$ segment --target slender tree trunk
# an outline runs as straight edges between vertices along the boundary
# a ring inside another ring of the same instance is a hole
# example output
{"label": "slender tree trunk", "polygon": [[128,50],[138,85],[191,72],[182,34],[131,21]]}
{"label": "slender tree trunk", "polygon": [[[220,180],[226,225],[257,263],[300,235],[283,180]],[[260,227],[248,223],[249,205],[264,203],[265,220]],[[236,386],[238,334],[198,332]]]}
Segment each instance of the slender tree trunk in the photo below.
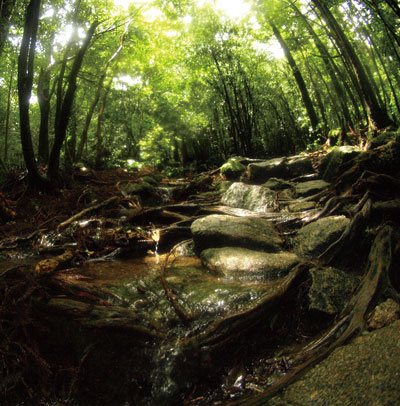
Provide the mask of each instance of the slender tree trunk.
{"label": "slender tree trunk", "polygon": [[269,23],[272,29],[274,34],[283,50],[290,66],[292,70],[293,75],[299,88],[302,98],[304,104],[310,119],[311,125],[314,131],[318,128],[319,121],[316,113],[310,96],[305,83],[302,75],[289,49],[280,32],[276,26],[270,20]]}
{"label": "slender tree trunk", "polygon": [[38,158],[39,162],[43,164],[47,164],[49,157],[49,127],[50,105],[50,72],[45,68],[41,68],[39,76],[38,87],[37,91],[38,101],[40,109],[40,124],[39,135]]}
{"label": "slender tree trunk", "polygon": [[82,158],[84,147],[87,141],[87,138],[90,125],[94,112],[100,98],[101,92],[103,88],[105,78],[106,78],[109,68],[113,61],[117,58],[123,47],[123,45],[131,20],[129,20],[125,27],[124,33],[120,36],[120,43],[117,49],[110,58],[107,62],[103,72],[99,79],[95,96],[91,104],[88,112],[86,116],[85,123],[81,134],[80,141],[76,155],[77,160],[81,160]]}
{"label": "slender tree trunk", "polygon": [[49,160],[48,175],[51,181],[54,182],[58,181],[58,174],[60,153],[65,137],[67,128],[71,113],[72,106],[77,86],[77,77],[83,61],[84,56],[89,46],[90,42],[99,23],[96,21],[90,27],[83,43],[76,56],[72,66],[68,81],[67,89],[60,108],[59,116],[55,130],[55,137]]}
{"label": "slender tree trunk", "polygon": [[358,56],[337,21],[326,5],[320,0],[312,0],[324,19],[331,31],[338,46],[353,68],[358,80],[361,89],[363,101],[368,107],[369,118],[373,127],[380,129],[390,126],[394,124],[385,109],[379,105],[376,95],[374,92],[365,70]]}
{"label": "slender tree trunk", "polygon": [[10,21],[12,14],[14,6],[15,6],[16,0],[1,0],[0,5],[0,58],[4,47],[5,40],[6,41],[9,30],[10,25]]}
{"label": "slender tree trunk", "polygon": [[34,62],[37,32],[39,19],[40,0],[31,0],[27,8],[24,30],[18,61],[18,89],[19,101],[20,123],[20,128],[22,149],[25,162],[28,171],[29,185],[30,188],[46,188],[49,186],[47,180],[40,175],[37,166],[32,141],[30,125],[29,109],[32,90],[34,71]]}
{"label": "slender tree trunk", "polygon": [[11,101],[13,90],[13,81],[15,72],[15,68],[16,62],[14,58],[10,74],[9,84],[8,88],[7,103],[6,117],[5,124],[5,130],[4,151],[4,163],[6,166],[8,159],[8,151],[10,123],[11,105]]}
{"label": "slender tree trunk", "polygon": [[102,123],[103,115],[105,110],[107,97],[110,90],[110,85],[104,94],[103,98],[98,114],[97,126],[96,137],[97,141],[96,148],[96,154],[95,167],[96,169],[100,169],[102,165],[103,150],[102,127]]}
{"label": "slender tree trunk", "polygon": [[345,91],[337,76],[337,69],[332,57],[329,53],[326,47],[317,34],[312,26],[304,15],[295,5],[292,1],[290,4],[293,9],[305,24],[307,29],[311,36],[321,56],[327,72],[337,97],[337,101],[341,107],[346,124],[349,127],[354,127],[349,109],[347,104],[346,95]]}

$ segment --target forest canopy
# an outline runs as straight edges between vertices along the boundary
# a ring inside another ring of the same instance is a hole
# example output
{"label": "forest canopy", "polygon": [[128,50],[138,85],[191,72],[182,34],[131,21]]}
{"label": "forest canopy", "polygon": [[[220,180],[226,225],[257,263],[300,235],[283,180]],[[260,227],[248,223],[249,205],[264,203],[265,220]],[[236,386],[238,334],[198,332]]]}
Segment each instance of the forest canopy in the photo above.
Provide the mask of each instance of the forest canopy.
{"label": "forest canopy", "polygon": [[233,155],[256,157],[276,156],[318,147],[324,144],[361,144],[365,146],[380,131],[397,126],[400,115],[400,8],[395,0],[367,0],[253,0],[232,2],[205,0],[102,1],[92,0],[59,1],[55,0],[2,0],[0,11],[0,154],[2,171],[26,166],[32,183],[42,187],[59,180],[59,170],[79,164],[101,169],[111,167],[137,168],[144,165],[153,166],[169,175],[179,175],[183,169],[200,170],[217,166]]}

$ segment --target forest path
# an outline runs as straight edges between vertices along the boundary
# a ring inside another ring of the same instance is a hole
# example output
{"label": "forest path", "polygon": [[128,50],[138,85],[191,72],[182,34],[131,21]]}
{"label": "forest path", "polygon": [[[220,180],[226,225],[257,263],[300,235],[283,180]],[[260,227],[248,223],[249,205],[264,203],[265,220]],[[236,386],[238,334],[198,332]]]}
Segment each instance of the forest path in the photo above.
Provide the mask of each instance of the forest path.
{"label": "forest path", "polygon": [[[71,176],[70,183],[78,187],[68,188],[52,198],[40,195],[33,198],[25,195],[8,203],[17,213],[16,221],[2,224],[3,238],[0,243],[4,259],[0,279],[3,294],[2,311],[4,323],[10,323],[12,340],[26,343],[1,355],[11,382],[7,390],[17,398],[21,395],[11,389],[22,385],[30,389],[24,396],[30,396],[48,386],[48,374],[51,370],[54,378],[51,384],[59,397],[66,386],[73,397],[94,405],[106,400],[118,406],[128,400],[134,404],[179,404],[204,405],[238,397],[238,404],[261,404],[305,368],[325,357],[365,327],[366,317],[376,304],[389,297],[398,302],[398,275],[392,272],[399,260],[398,235],[399,185],[392,173],[369,170],[370,165],[376,170],[376,159],[387,158],[389,146],[346,162],[346,168],[335,182],[319,185],[319,191],[306,191],[305,184],[318,181],[313,178],[274,181],[262,190],[253,182],[225,182],[218,170],[178,180],[168,180],[151,171],[131,174],[122,171],[106,173],[76,171]],[[255,223],[270,222],[279,233],[278,250],[295,249],[299,259],[267,276],[262,261],[270,262],[273,255],[250,251],[222,225],[222,239],[237,248],[216,247],[215,233],[200,241],[194,223],[216,217],[220,219],[254,219]],[[349,305],[332,311],[309,305],[316,274],[312,269],[336,266],[340,281],[350,268],[358,276],[365,274]],[[336,216],[350,217],[338,237],[317,249],[294,239],[307,229],[305,241],[313,234],[312,227]],[[234,267],[222,268],[204,256],[209,249],[218,249],[218,264],[234,256]],[[249,208],[235,207],[231,199],[248,193],[251,187],[252,200],[238,199]],[[297,347],[291,354],[282,355],[282,346]],[[11,335],[4,335],[4,344],[10,346]],[[110,365],[120,366],[109,377]],[[311,339],[327,328],[319,339]],[[70,373],[54,373],[67,368]],[[267,199],[257,208],[261,198]],[[368,226],[372,231],[365,235]]]}

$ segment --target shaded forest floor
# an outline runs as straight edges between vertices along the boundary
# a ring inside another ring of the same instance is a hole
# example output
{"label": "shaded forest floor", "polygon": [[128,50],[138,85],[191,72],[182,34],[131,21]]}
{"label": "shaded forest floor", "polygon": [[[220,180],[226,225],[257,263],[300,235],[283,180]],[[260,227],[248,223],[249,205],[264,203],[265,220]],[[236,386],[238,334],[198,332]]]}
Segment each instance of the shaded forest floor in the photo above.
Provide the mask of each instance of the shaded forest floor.
{"label": "shaded forest floor", "polygon": [[[83,297],[92,307],[112,305],[94,292],[72,290],[52,278],[58,271],[90,261],[117,258],[131,258],[158,251],[166,253],[177,243],[191,237],[189,222],[207,213],[207,208],[218,203],[220,196],[217,186],[225,181],[218,168],[206,173],[191,175],[183,179],[169,179],[149,168],[134,173],[123,170],[96,171],[78,168],[63,174],[64,187],[52,195],[43,194],[29,195],[26,191],[26,179],[23,173],[9,174],[2,186],[2,205],[4,218],[0,226],[0,252],[1,256],[0,283],[3,298],[0,304],[2,329],[0,354],[6,378],[1,387],[2,397],[12,406],[22,400],[21,393],[38,405],[43,397],[54,398],[61,393],[67,398],[74,395],[80,370],[89,352],[85,352],[80,360],[62,358],[61,369],[55,372],[53,363],[60,361],[60,355],[46,356],[37,340],[46,335],[47,324],[41,325],[34,307],[38,301],[49,300],[53,292]],[[330,336],[328,345],[322,340],[323,354],[328,353],[332,343],[341,345],[360,328],[368,307],[387,297],[398,298],[400,283],[398,268],[400,255],[399,236],[400,185],[398,178],[400,167],[398,160],[400,147],[399,139],[367,152],[361,159],[346,164],[329,189],[317,196],[322,208],[314,218],[340,213],[345,205],[353,204],[351,224],[341,238],[326,251],[322,259],[327,265],[350,260],[356,242],[367,228],[373,228],[376,239],[370,255],[373,265],[365,280],[365,289],[360,289],[353,302],[353,310],[337,322],[347,326],[340,336]],[[299,355],[300,362],[276,385],[281,387],[294,375],[304,367],[320,358],[320,345],[318,354]],[[208,398],[201,395],[201,388],[190,396],[185,404],[196,405],[212,404],[211,397],[230,396],[217,391]],[[137,329],[132,333],[144,342],[157,338],[150,330]],[[57,394],[49,393],[47,382],[50,376],[56,382]],[[321,151],[311,155],[316,169],[325,153]],[[288,367],[284,358],[274,368],[286,372]],[[243,327],[235,325],[231,327],[227,321],[228,335]],[[107,330],[121,331],[125,326],[106,325]],[[382,255],[389,244],[392,248],[389,259]],[[376,279],[373,275],[377,267],[383,274]],[[265,398],[259,398],[256,402],[243,404],[263,404]],[[207,337],[207,340],[218,342],[219,337]],[[35,394],[35,387],[41,387],[43,393]]]}

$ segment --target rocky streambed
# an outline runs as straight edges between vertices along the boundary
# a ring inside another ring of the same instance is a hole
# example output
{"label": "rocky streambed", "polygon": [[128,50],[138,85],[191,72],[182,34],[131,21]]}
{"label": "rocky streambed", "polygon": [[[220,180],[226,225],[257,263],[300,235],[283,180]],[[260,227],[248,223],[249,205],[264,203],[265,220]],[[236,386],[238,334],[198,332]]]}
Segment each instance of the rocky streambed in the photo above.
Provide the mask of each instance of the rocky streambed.
{"label": "rocky streambed", "polygon": [[[1,278],[25,278],[39,294],[31,296],[34,316],[42,321],[31,328],[45,364],[62,366],[52,378],[54,391],[63,399],[60,404],[97,405],[210,405],[214,404],[253,405],[364,404],[374,398],[379,405],[393,404],[400,394],[395,384],[400,358],[399,333],[392,323],[400,316],[398,300],[398,222],[391,220],[400,207],[396,204],[400,189],[395,179],[388,175],[393,190],[383,199],[371,199],[372,183],[357,188],[337,182],[337,168],[352,168],[364,159],[360,151],[345,149],[330,154],[317,169],[307,154],[252,163],[239,158],[227,162],[220,170],[228,181],[204,176],[195,184],[171,185],[168,194],[179,196],[181,201],[125,214],[124,227],[139,227],[146,239],[135,257],[123,258],[105,257],[74,266],[55,267],[49,272],[14,267],[3,272]],[[376,367],[378,356],[365,357],[368,347],[382,353],[382,368],[377,368],[373,379],[351,369],[350,364],[365,369]],[[148,182],[146,187],[135,186],[128,192],[140,198],[154,198],[155,189]],[[342,378],[328,368],[339,364],[349,383],[347,390]],[[299,382],[296,376],[314,365],[318,365]],[[337,388],[335,404],[327,401],[333,387]],[[50,394],[31,394],[38,404]],[[347,347],[341,347],[362,331],[364,335]],[[46,385],[34,379],[26,385]],[[278,390],[288,387],[277,399]],[[393,225],[381,220],[389,217]]]}

